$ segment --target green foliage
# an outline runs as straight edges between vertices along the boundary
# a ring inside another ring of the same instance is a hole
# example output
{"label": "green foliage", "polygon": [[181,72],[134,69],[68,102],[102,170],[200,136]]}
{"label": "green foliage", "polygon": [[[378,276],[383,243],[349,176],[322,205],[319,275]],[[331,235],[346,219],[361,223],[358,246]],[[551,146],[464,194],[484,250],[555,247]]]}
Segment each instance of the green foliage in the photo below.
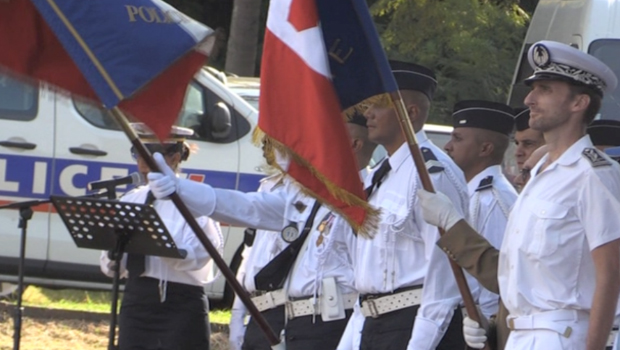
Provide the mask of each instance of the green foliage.
{"label": "green foliage", "polygon": [[482,99],[501,102],[506,102],[512,76],[530,17],[515,4],[497,5],[486,0],[377,0],[371,9],[385,49],[389,58],[421,64],[434,70],[439,83],[430,118],[431,122],[449,124],[453,104],[459,100],[472,99]]}
{"label": "green foliage", "polygon": [[203,16],[203,5],[201,0],[164,0],[169,4],[190,17],[198,21],[202,22],[204,21]]}

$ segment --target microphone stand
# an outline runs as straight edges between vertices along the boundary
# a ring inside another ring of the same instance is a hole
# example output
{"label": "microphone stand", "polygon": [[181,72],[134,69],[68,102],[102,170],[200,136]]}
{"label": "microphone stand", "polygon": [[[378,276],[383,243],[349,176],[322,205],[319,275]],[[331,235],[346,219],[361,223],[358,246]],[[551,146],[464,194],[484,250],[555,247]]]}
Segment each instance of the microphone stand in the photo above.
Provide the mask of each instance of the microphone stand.
{"label": "microphone stand", "polygon": [[17,302],[14,314],[13,350],[19,350],[21,337],[22,314],[23,310],[22,305],[22,298],[24,290],[24,285],[23,280],[24,278],[26,243],[28,220],[32,219],[33,213],[32,207],[42,204],[51,203],[49,199],[44,200],[37,200],[13,203],[6,205],[0,207],[0,209],[19,209],[20,220],[19,221],[18,226],[21,230],[18,270],[18,277]]}
{"label": "microphone stand", "polygon": [[[18,263],[18,280],[17,299],[14,316],[13,350],[19,350],[20,348],[22,317],[23,310],[22,303],[24,288],[25,262],[26,244],[28,221],[32,218],[33,214],[32,207],[52,202],[49,198],[42,200],[36,200],[12,203],[6,205],[0,206],[0,209],[18,209],[19,211],[20,219],[17,227],[21,229],[20,245]],[[110,193],[101,192],[85,196],[83,197],[100,197],[105,195],[110,196]],[[108,191],[114,196],[116,195],[114,189]]]}
{"label": "microphone stand", "polygon": [[[108,338],[108,350],[116,350],[116,328],[118,316],[118,303],[120,279],[120,266],[124,252],[124,248],[127,243],[127,238],[121,234],[117,234],[117,243],[115,249],[112,251],[108,251],[108,258],[115,262],[113,269],[113,281],[112,285],[111,306],[110,322]],[[116,184],[110,184],[105,187],[106,192],[99,192],[102,193],[106,193],[109,200],[116,200]]]}

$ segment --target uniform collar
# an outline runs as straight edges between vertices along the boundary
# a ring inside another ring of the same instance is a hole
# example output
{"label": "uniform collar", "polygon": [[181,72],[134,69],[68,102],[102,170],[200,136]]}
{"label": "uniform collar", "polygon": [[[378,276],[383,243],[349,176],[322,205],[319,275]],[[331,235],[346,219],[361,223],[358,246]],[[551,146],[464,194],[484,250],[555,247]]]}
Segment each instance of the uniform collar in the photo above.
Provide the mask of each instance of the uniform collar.
{"label": "uniform collar", "polygon": [[[409,148],[408,143],[405,141],[392,155],[388,157],[389,158],[385,161],[389,161],[391,168],[396,172],[400,166],[404,163],[406,159],[411,158],[411,154]],[[422,130],[416,133],[416,139],[420,147],[424,143],[429,143],[431,142],[428,138],[425,132]]]}
{"label": "uniform collar", "polygon": [[469,181],[467,185],[468,189],[468,192],[470,196],[474,194],[480,183],[483,179],[489,176],[493,176],[494,179],[502,175],[501,165],[495,165],[488,167],[476,175]]}
{"label": "uniform collar", "polygon": [[[549,165],[545,171],[554,169],[558,165],[564,166],[568,166],[573,164],[580,160],[582,156],[583,149],[588,148],[592,148],[594,147],[589,136],[590,135],[585,135],[568,148],[556,161]],[[531,172],[534,176],[538,173],[538,169],[545,163],[549,156],[547,152],[540,160],[532,170]]]}
{"label": "uniform collar", "polygon": [[424,130],[421,130],[415,134],[418,144],[421,145],[424,143],[430,142],[430,141],[427,135]]}
{"label": "uniform collar", "polygon": [[363,167],[358,173],[362,182],[363,183],[369,172],[369,171],[367,167]]}

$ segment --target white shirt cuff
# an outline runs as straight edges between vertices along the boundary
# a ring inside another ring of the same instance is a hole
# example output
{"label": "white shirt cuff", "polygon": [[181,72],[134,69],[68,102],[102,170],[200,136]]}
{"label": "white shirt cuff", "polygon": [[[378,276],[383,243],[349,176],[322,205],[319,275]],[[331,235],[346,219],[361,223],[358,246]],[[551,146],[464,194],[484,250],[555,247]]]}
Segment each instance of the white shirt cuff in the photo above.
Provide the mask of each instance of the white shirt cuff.
{"label": "white shirt cuff", "polygon": [[436,323],[429,319],[427,319],[417,316],[415,321],[414,326],[407,350],[432,350],[436,348],[440,341],[443,334]]}

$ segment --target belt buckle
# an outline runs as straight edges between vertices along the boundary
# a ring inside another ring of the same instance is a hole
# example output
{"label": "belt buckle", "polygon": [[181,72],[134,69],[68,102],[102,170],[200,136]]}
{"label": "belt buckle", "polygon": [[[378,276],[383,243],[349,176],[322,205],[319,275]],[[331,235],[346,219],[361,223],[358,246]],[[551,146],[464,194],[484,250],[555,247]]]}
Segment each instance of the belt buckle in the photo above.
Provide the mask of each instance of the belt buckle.
{"label": "belt buckle", "polygon": [[572,333],[572,328],[569,326],[567,326],[563,334],[562,334],[565,338],[569,338]]}
{"label": "belt buckle", "polygon": [[378,318],[380,315],[375,302],[374,300],[369,298],[365,301],[367,304],[372,318]]}

